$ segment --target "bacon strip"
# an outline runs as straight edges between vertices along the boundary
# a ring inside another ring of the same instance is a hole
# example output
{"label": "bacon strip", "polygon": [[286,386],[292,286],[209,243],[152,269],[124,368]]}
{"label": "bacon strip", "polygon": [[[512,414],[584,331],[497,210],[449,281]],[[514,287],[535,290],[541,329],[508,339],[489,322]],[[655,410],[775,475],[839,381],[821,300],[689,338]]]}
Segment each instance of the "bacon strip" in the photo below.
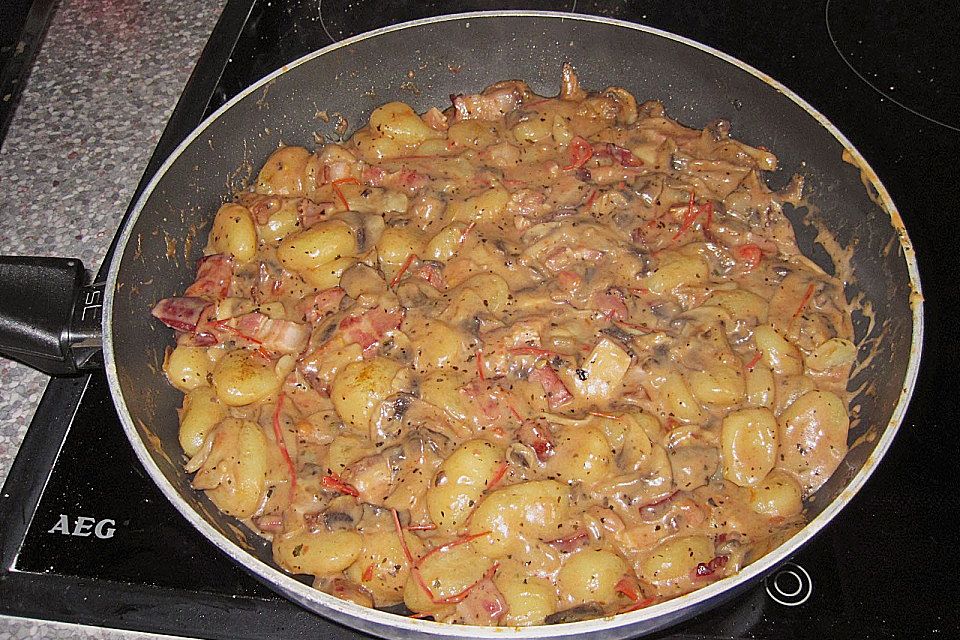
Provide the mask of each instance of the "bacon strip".
{"label": "bacon strip", "polygon": [[621,292],[615,289],[611,289],[604,293],[598,293],[593,296],[593,304],[595,308],[604,313],[607,318],[618,320],[623,320],[629,317],[629,311],[625,303],[625,298]]}
{"label": "bacon strip", "polygon": [[450,96],[455,110],[454,122],[473,119],[489,121],[499,120],[506,114],[511,112],[517,108],[520,98],[519,93],[513,88],[502,87],[482,94]]}
{"label": "bacon strip", "polygon": [[230,319],[226,324],[235,328],[240,335],[257,343],[267,350],[282,353],[299,353],[305,348],[310,334],[310,327],[304,324],[278,319],[272,319],[263,314],[254,312]]}
{"label": "bacon strip", "polygon": [[548,541],[547,543],[563,553],[571,553],[577,550],[589,540],[588,531],[582,530],[568,536]]}
{"label": "bacon strip", "polygon": [[315,202],[307,198],[301,198],[297,204],[298,220],[302,229],[306,229],[323,220],[328,209],[333,209],[334,203],[330,202]]}
{"label": "bacon strip", "polygon": [[533,380],[540,383],[545,392],[549,408],[555,410],[563,406],[572,400],[572,396],[563,383],[550,366],[546,366],[541,368],[534,368],[529,377]]}
{"label": "bacon strip", "polygon": [[[535,423],[521,420],[522,423],[517,432],[517,437],[520,442],[532,448],[536,454],[539,461],[544,462],[554,454],[555,448],[548,430],[537,425]],[[511,408],[511,412],[519,419],[519,415]]]}
{"label": "bacon strip", "polygon": [[496,586],[492,579],[486,576],[467,589],[465,597],[455,606],[460,615],[463,623],[471,625],[478,625],[493,626],[497,625],[500,619],[508,610],[506,599]]}
{"label": "bacon strip", "polygon": [[339,329],[344,332],[344,336],[348,343],[357,343],[365,350],[380,340],[387,331],[399,328],[404,319],[405,311],[402,307],[391,311],[386,311],[380,307],[376,307],[359,316],[349,316],[340,322]]}
{"label": "bacon strip", "polygon": [[308,323],[313,324],[329,314],[335,312],[338,308],[342,299],[345,295],[345,290],[340,287],[334,287],[320,291],[310,302],[309,307],[305,312],[305,318]]}
{"label": "bacon strip", "polygon": [[441,291],[446,289],[445,281],[439,268],[433,264],[429,263],[424,263],[415,271],[414,275],[425,280],[432,286]]}
{"label": "bacon strip", "polygon": [[629,150],[612,143],[607,143],[603,145],[594,146],[595,154],[599,156],[608,155],[612,157],[617,163],[624,167],[640,167],[644,163],[639,159]]}
{"label": "bacon strip", "polygon": [[207,300],[197,297],[174,297],[161,300],[151,309],[151,314],[167,326],[178,331],[187,332],[195,331],[205,308],[210,304]]}
{"label": "bacon strip", "polygon": [[196,279],[185,291],[186,297],[198,297],[216,301],[226,298],[228,294],[233,275],[233,261],[231,257],[224,254],[215,254],[199,259]]}

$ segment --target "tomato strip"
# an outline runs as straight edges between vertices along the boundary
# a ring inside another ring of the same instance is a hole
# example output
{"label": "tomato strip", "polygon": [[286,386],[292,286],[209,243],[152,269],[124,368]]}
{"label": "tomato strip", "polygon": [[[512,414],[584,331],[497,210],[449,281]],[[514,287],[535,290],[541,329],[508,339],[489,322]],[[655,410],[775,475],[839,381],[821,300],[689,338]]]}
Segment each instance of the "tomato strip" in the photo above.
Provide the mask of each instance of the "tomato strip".
{"label": "tomato strip", "polygon": [[547,356],[549,357],[562,355],[556,352],[536,347],[526,346],[528,347],[517,347],[509,349],[509,353],[515,355],[530,355]]}
{"label": "tomato strip", "polygon": [[356,488],[342,480],[338,474],[332,472],[321,478],[321,484],[325,487],[346,495],[350,495],[354,497],[359,497],[359,492]]}
{"label": "tomato strip", "polygon": [[505,476],[509,466],[506,461],[502,463],[493,476],[487,486],[487,490],[491,490],[500,483]]}
{"label": "tomato strip", "polygon": [[713,206],[712,202],[708,202],[704,205],[700,206],[695,206],[695,193],[691,191],[687,210],[685,214],[680,228],[671,240],[675,241],[679,238],[689,229],[700,214],[705,212],[705,220],[703,224],[704,230],[712,224],[713,210]]}
{"label": "tomato strip", "polygon": [[486,380],[484,372],[483,355],[482,350],[478,349],[475,352],[477,374],[481,382]]}
{"label": "tomato strip", "polygon": [[761,358],[761,353],[758,351],[746,366],[746,368],[752,370],[759,362]]}
{"label": "tomato strip", "polygon": [[636,603],[618,611],[618,613],[625,613],[635,611],[639,609],[647,607],[655,602],[655,598],[651,597],[640,601]]}
{"label": "tomato strip", "polygon": [[575,136],[569,145],[570,155],[570,164],[562,168],[564,170],[571,170],[578,169],[593,157],[594,153],[593,148],[587,140],[580,136]]}
{"label": "tomato strip", "polygon": [[664,497],[641,506],[640,509],[652,508],[668,502],[674,498],[679,492],[679,490],[676,490]]}
{"label": "tomato strip", "polygon": [[408,270],[412,263],[417,258],[416,254],[411,253],[407,258],[403,264],[400,269],[391,281],[389,286],[392,288],[396,286],[400,281],[405,272]]}
{"label": "tomato strip", "polygon": [[374,564],[371,564],[366,567],[363,572],[360,579],[364,582],[368,582],[373,579],[374,569]]}
{"label": "tomato strip", "polygon": [[288,468],[290,475],[290,485],[291,495],[296,486],[296,469],[287,449],[280,423],[280,418],[285,398],[285,394],[281,392],[279,395],[273,416],[273,428],[277,444]]}
{"label": "tomato strip", "polygon": [[271,353],[263,345],[262,341],[247,335],[243,333],[236,328],[227,324],[230,319],[226,319],[213,322],[211,324],[219,329],[227,331],[244,339],[258,346],[256,352],[266,359],[272,359]]}
{"label": "tomato strip", "polygon": [[640,601],[640,590],[636,580],[630,576],[623,576],[615,586],[615,591],[623,595],[634,602]]}
{"label": "tomato strip", "polygon": [[738,256],[744,261],[747,271],[751,271],[758,266],[762,258],[763,253],[759,246],[755,244],[746,244],[741,246],[737,250]]}
{"label": "tomato strip", "polygon": [[458,245],[462,245],[465,242],[469,235],[476,226],[476,221],[469,223],[467,227],[464,230],[458,242]]}
{"label": "tomato strip", "polygon": [[811,282],[808,286],[804,295],[801,300],[800,304],[797,309],[792,316],[793,320],[800,316],[806,306],[810,300],[814,292],[815,288],[815,284]]}
{"label": "tomato strip", "polygon": [[641,331],[645,333],[651,333],[655,330],[647,325],[634,323],[616,319],[614,322],[636,330]]}
{"label": "tomato strip", "polygon": [[586,208],[590,208],[597,198],[599,194],[598,190],[594,189],[591,193],[584,205]]}
{"label": "tomato strip", "polygon": [[354,184],[361,185],[360,181],[354,177],[348,177],[332,181],[332,187],[341,202],[346,210],[350,211],[349,204],[340,187],[343,184]]}
{"label": "tomato strip", "polygon": [[619,419],[619,416],[612,414],[595,411],[591,411],[587,414],[608,419],[615,419],[613,420]]}
{"label": "tomato strip", "polygon": [[405,557],[410,566],[412,574],[420,587],[432,602],[434,599],[434,595],[427,584],[419,570],[417,561],[415,561],[410,551],[405,539],[403,529],[399,520],[399,516],[396,509],[391,509],[393,519],[396,531]]}
{"label": "tomato strip", "polygon": [[490,531],[484,531],[479,533],[461,536],[452,541],[433,548],[417,561],[416,566],[418,566],[429,557],[437,553],[441,553],[458,546],[472,542],[472,541],[483,537],[491,533]]}
{"label": "tomato strip", "polygon": [[456,604],[463,601],[467,596],[478,584],[484,580],[492,578],[499,566],[499,562],[495,561],[491,566],[484,574],[482,578],[469,585],[462,591],[456,594],[442,598],[431,600],[435,604]]}

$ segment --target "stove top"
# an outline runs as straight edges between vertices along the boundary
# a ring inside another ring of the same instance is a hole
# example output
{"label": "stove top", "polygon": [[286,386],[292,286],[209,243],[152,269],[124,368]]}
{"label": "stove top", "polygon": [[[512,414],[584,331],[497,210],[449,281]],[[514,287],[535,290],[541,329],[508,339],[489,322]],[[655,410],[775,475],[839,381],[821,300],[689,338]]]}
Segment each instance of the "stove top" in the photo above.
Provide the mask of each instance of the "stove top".
{"label": "stove top", "polygon": [[[957,267],[952,216],[959,191],[953,178],[960,141],[956,39],[943,32],[959,25],[957,7],[903,2],[783,2],[703,3],[668,1],[491,1],[313,0],[307,1],[229,0],[141,183],[196,124],[244,87],[283,64],[334,41],[381,26],[415,18],[474,9],[554,9],[625,19],[671,31],[725,51],[773,76],[808,100],[844,132],[874,167],[897,204],[916,248],[927,299],[924,357],[914,399],[896,441],[870,482],[828,527],[777,573],[727,604],[655,636],[661,638],[871,638],[937,635],[960,631],[956,611],[960,566],[954,548],[960,517],[957,416],[955,301],[941,292],[952,291]],[[146,476],[124,437],[102,374],[50,382],[0,498],[0,613],[205,638],[365,638],[277,597],[226,559],[176,513]]]}
{"label": "stove top", "polygon": [[0,146],[3,141],[34,58],[38,52],[55,5],[54,0],[5,0],[4,5],[4,19],[0,21]]}

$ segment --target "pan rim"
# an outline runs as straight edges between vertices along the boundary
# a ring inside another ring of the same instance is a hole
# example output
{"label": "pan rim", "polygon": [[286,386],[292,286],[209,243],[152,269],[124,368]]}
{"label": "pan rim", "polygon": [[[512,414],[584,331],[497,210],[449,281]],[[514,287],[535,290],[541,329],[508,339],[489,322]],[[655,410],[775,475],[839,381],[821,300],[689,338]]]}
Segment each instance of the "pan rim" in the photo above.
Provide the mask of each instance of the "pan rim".
{"label": "pan rim", "polygon": [[[902,424],[918,376],[923,340],[923,299],[915,251],[893,200],[867,161],[839,129],[796,93],[770,76],[728,54],[688,38],[648,26],[610,18],[563,12],[518,10],[465,12],[405,22],[357,35],[316,50],[268,74],[229,100],[194,129],[164,162],[143,191],[123,227],[107,274],[103,319],[104,352],[106,376],[125,434],[152,480],[176,509],[223,553],[300,604],[340,622],[364,620],[364,631],[381,634],[386,630],[425,633],[446,637],[498,638],[542,638],[606,632],[604,637],[617,637],[640,630],[646,633],[680,621],[687,611],[715,598],[717,603],[731,597],[787,560],[829,523],[865,484],[891,445]],[[912,320],[910,355],[901,392],[889,420],[872,453],[842,491],[823,510],[783,544],[734,575],[690,593],[650,607],[612,617],[563,624],[528,627],[471,627],[413,619],[353,604],[314,589],[244,551],[201,517],[166,479],[142,441],[125,403],[117,371],[112,329],[114,300],[120,265],[140,215],[161,179],[182,154],[208,127],[235,104],[265,86],[289,70],[337,50],[384,34],[438,23],[501,18],[505,17],[560,19],[603,24],[642,32],[698,49],[748,73],[794,102],[831,134],[850,155],[877,192],[880,207],[890,216],[890,224],[897,230],[910,281]]]}

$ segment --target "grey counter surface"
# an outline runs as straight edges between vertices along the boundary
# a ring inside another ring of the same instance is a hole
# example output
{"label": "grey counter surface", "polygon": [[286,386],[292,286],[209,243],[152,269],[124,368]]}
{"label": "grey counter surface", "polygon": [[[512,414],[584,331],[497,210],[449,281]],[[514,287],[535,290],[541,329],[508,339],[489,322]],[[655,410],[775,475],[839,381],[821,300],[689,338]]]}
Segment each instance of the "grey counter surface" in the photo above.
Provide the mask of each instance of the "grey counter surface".
{"label": "grey counter surface", "polygon": [[[224,0],[119,0],[114,2],[64,0],[58,5],[0,153],[0,253],[79,257],[89,270],[99,267],[166,122],[224,5]],[[48,377],[0,358],[0,481],[5,479],[45,387]],[[152,638],[159,636],[27,620],[0,616],[0,640],[27,638],[94,638],[102,640]]]}

